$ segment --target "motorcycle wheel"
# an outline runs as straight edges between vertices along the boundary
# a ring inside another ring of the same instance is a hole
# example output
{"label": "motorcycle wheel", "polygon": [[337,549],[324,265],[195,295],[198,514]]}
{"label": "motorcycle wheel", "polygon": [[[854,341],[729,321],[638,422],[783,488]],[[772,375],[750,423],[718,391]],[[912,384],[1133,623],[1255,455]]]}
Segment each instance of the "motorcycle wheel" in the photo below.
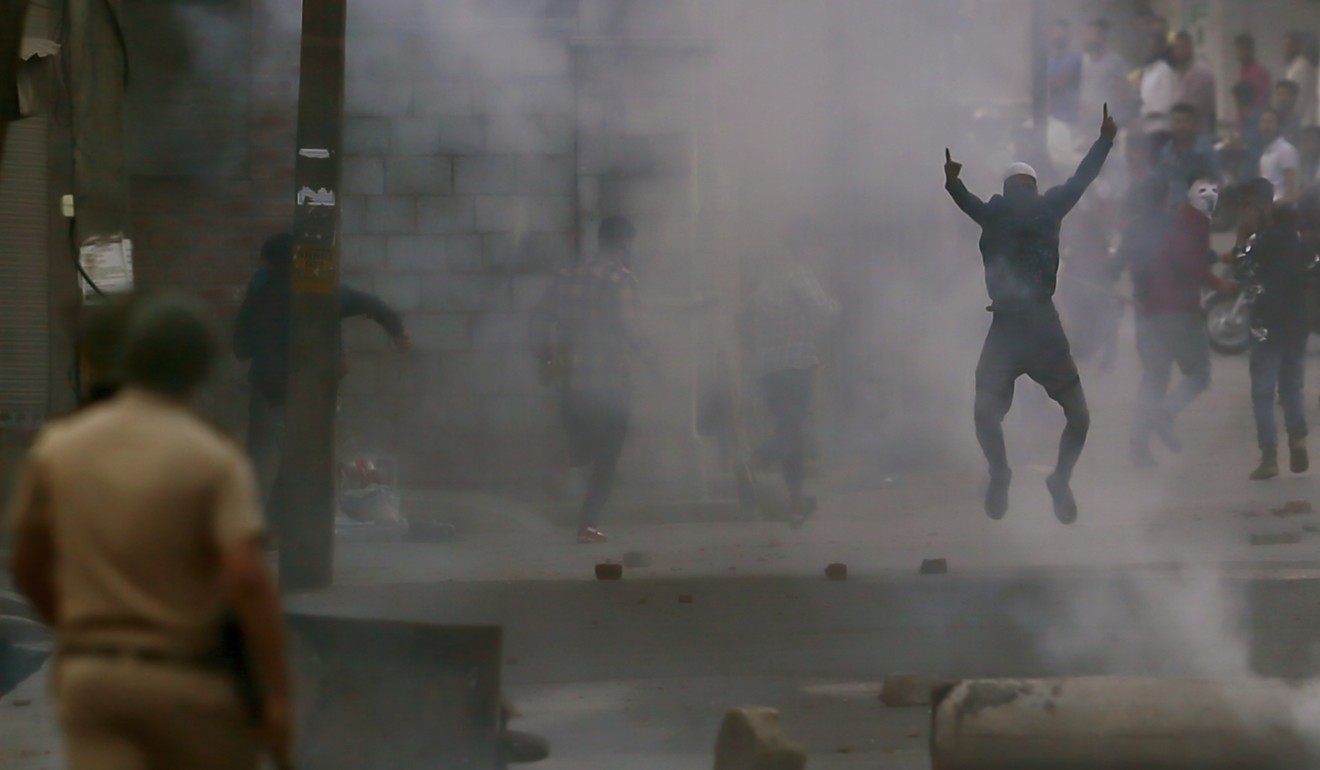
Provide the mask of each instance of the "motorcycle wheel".
{"label": "motorcycle wheel", "polygon": [[1246,351],[1250,343],[1250,325],[1247,317],[1235,318],[1233,312],[1236,305],[1236,298],[1232,296],[1217,296],[1208,303],[1205,310],[1205,321],[1211,348],[1218,353],[1225,355],[1238,355]]}

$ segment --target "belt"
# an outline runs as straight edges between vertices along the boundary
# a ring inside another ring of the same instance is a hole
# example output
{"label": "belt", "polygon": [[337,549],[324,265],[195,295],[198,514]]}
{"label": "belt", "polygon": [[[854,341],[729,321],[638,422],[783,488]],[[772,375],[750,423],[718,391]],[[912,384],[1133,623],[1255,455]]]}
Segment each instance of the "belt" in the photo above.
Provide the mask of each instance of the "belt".
{"label": "belt", "polygon": [[144,648],[123,647],[112,645],[89,645],[85,646],[69,646],[58,650],[61,657],[86,657],[110,660],[125,660],[156,665],[172,665],[203,669],[223,669],[223,664],[217,655],[197,656],[190,656],[168,653],[163,651]]}

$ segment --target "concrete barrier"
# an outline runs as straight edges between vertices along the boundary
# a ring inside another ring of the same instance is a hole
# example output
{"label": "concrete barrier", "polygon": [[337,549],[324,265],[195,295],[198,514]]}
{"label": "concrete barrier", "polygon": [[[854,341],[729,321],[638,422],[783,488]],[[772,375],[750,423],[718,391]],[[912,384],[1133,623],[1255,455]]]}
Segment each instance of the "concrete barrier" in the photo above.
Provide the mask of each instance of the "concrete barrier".
{"label": "concrete barrier", "polygon": [[741,707],[729,710],[722,724],[716,746],[715,770],[803,770],[806,763],[806,749],[782,736],[778,711],[772,708],[758,707]]}
{"label": "concrete barrier", "polygon": [[307,770],[416,770],[427,767],[448,770],[493,770],[499,767],[501,628],[490,626],[450,626],[292,614],[289,619],[301,660],[296,663],[303,707],[298,766]]}
{"label": "concrete barrier", "polygon": [[1315,766],[1306,752],[1306,742],[1294,714],[1296,692],[1280,682],[1261,680],[1221,681],[1093,677],[1072,679],[965,681],[937,689],[932,718],[931,756],[933,770],[1232,770],[1280,770]]}

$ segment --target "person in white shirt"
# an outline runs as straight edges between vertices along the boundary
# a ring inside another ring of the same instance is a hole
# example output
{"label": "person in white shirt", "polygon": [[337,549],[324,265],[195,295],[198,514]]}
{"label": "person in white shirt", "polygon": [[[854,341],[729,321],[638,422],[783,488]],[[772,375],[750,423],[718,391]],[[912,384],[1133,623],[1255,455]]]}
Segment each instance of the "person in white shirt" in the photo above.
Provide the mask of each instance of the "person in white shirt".
{"label": "person in white shirt", "polygon": [[1283,50],[1284,59],[1287,63],[1284,79],[1297,84],[1299,91],[1299,98],[1296,110],[1302,126],[1317,125],[1317,47],[1314,36],[1300,31],[1292,31],[1285,36]]}
{"label": "person in white shirt", "polygon": [[1259,128],[1264,149],[1261,156],[1259,167],[1260,176],[1270,181],[1274,188],[1276,201],[1291,202],[1296,198],[1298,186],[1298,173],[1300,158],[1296,147],[1280,134],[1280,117],[1277,111],[1270,109],[1261,113]]}
{"label": "person in white shirt", "polygon": [[1098,17],[1087,25],[1083,41],[1083,52],[1080,86],[1080,113],[1083,117],[1101,113],[1104,104],[1109,104],[1121,122],[1131,117],[1131,92],[1127,79],[1128,66],[1121,56],[1108,47],[1109,21]]}
{"label": "person in white shirt", "polygon": [[1179,82],[1178,77],[1168,60],[1168,45],[1165,39],[1157,35],[1152,35],[1146,64],[1142,68],[1139,89],[1141,104],[1140,110],[1141,124],[1147,133],[1166,132],[1170,130],[1171,122],[1170,110],[1174,104]]}

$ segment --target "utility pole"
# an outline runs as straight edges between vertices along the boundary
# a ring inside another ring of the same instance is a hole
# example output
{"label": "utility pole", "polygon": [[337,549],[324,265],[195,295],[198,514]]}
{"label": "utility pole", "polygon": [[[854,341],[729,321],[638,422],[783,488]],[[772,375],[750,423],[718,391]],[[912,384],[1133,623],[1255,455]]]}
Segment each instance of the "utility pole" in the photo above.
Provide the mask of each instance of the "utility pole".
{"label": "utility pole", "polygon": [[292,327],[283,488],[286,507],[280,539],[279,563],[281,584],[288,590],[323,588],[332,582],[335,499],[335,430],[339,353],[339,209],[340,155],[344,93],[344,47],[347,0],[303,0],[295,182],[296,202],[293,230],[296,242],[292,270]]}
{"label": "utility pole", "polygon": [[29,0],[0,0],[0,162],[3,159],[8,122],[19,118],[19,109],[17,87],[17,74],[20,62],[20,52]]}

